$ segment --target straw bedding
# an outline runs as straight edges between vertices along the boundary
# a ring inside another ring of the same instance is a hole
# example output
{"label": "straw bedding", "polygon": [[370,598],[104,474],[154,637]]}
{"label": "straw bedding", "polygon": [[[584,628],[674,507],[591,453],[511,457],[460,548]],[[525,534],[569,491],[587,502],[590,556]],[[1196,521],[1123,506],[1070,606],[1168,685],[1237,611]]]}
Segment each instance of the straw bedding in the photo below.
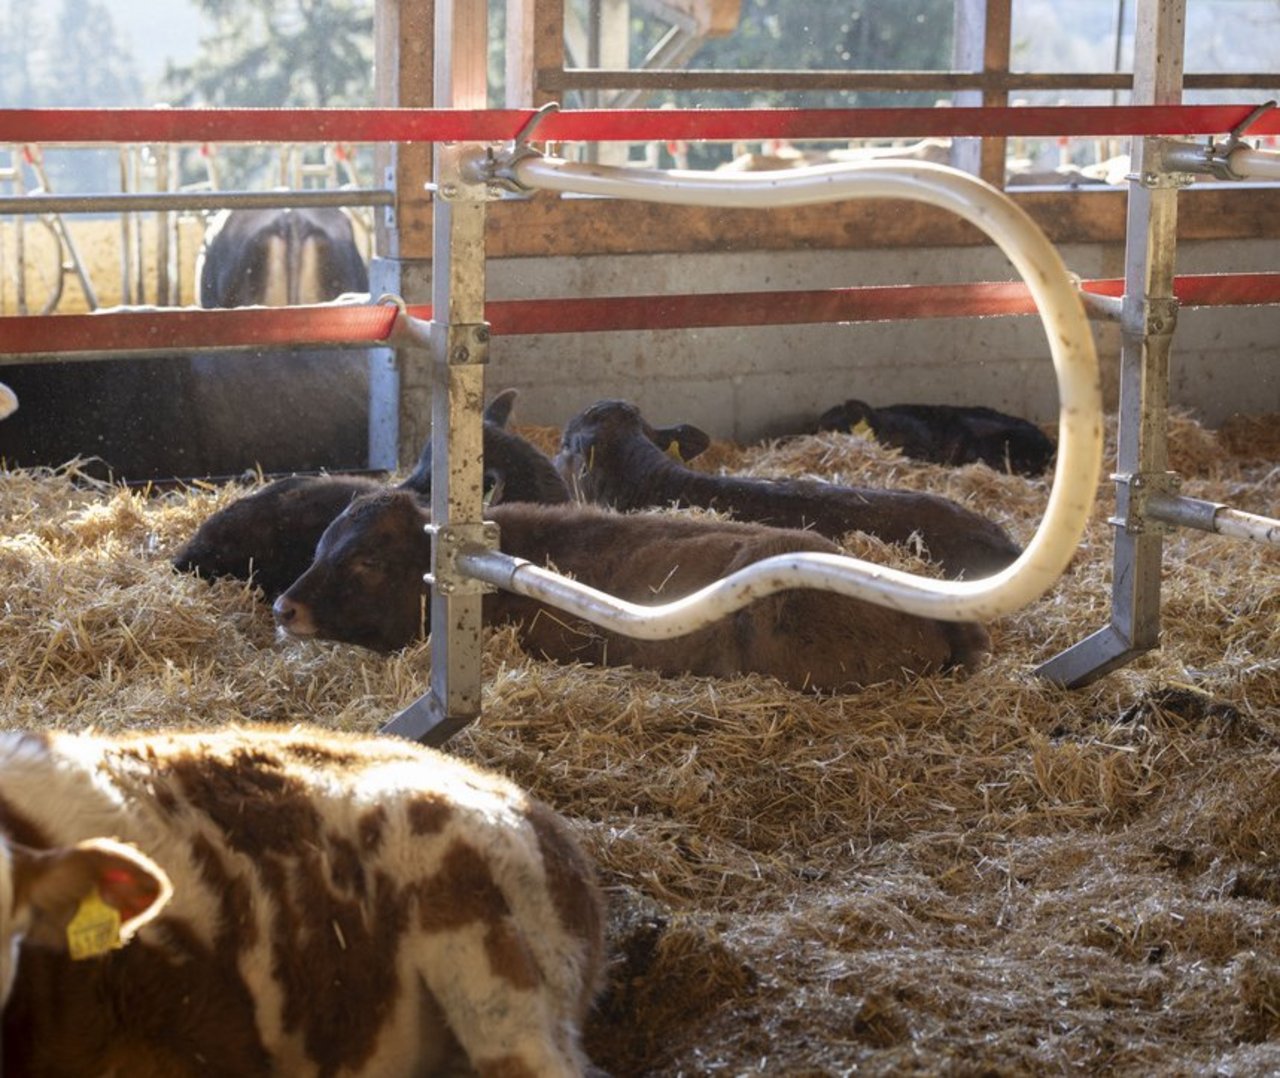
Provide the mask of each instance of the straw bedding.
{"label": "straw bedding", "polygon": [[[1167,540],[1163,648],[1086,688],[1068,692],[1036,680],[1034,665],[1105,624],[1109,607],[1111,484],[1104,479],[1093,521],[1069,575],[1042,601],[992,626],[996,656],[974,677],[936,677],[820,700],[763,680],[665,679],[644,671],[558,667],[526,659],[509,628],[488,635],[484,715],[450,749],[504,771],[569,816],[600,865],[611,903],[611,975],[587,1035],[593,1060],[616,1075],[769,1074],[1277,1073],[1280,1069],[1280,557],[1275,549],[1182,531]],[[4,725],[118,729],[273,720],[371,731],[425,689],[429,659],[425,644],[385,658],[344,646],[277,641],[267,606],[251,587],[175,575],[165,557],[208,514],[244,490],[232,486],[150,494],[94,483],[73,467],[0,474],[0,567],[5,615],[0,666]],[[760,475],[806,475],[933,490],[964,501],[1029,539],[1044,504],[1047,482],[997,474],[980,465],[949,471],[905,459],[857,436],[826,434],[752,447],[717,446],[718,466]],[[1275,419],[1240,422],[1217,433],[1175,416],[1171,457],[1188,493],[1274,516],[1280,504]],[[910,566],[902,552],[851,538],[850,551]]]}

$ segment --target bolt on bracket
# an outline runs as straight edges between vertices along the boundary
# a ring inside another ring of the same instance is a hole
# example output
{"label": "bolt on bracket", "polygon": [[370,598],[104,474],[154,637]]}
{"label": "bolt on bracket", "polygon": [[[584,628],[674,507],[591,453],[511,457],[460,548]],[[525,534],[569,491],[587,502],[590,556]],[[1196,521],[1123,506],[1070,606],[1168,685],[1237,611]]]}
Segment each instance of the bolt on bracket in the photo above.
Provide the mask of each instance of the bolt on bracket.
{"label": "bolt on bracket", "polygon": [[1109,523],[1124,530],[1128,534],[1166,534],[1174,530],[1173,526],[1149,514],[1148,507],[1152,500],[1166,500],[1177,495],[1181,487],[1182,479],[1176,472],[1157,472],[1113,473],[1110,478],[1116,483],[1117,514],[1109,518]]}
{"label": "bolt on bracket", "polygon": [[473,151],[461,161],[459,166],[461,174],[471,183],[488,185],[490,189],[498,192],[497,197],[529,197],[534,189],[524,184],[517,178],[515,167],[520,161],[544,156],[542,152],[533,148],[530,144],[534,131],[546,117],[559,109],[559,102],[548,102],[530,116],[515,137],[500,148],[488,145],[481,156]]}
{"label": "bolt on bracket", "polygon": [[443,595],[451,596],[486,593],[496,591],[496,586],[464,574],[457,563],[461,554],[497,550],[499,538],[499,526],[490,520],[476,524],[425,525],[426,531],[430,534],[432,543],[432,571],[424,576],[424,581]]}

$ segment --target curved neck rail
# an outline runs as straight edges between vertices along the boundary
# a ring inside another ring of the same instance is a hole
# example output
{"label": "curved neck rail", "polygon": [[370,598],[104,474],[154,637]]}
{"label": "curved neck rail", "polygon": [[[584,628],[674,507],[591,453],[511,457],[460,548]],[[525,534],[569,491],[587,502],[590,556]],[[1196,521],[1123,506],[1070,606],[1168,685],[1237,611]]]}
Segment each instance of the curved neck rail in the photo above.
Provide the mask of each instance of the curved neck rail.
{"label": "curved neck rail", "polygon": [[[467,574],[546,602],[633,637],[652,638],[683,635],[772,592],[797,587],[821,587],[916,614],[950,620],[985,620],[1005,615],[1037,599],[1056,582],[1076,550],[1094,503],[1102,453],[1101,391],[1092,334],[1071,277],[1052,245],[1032,220],[1005,195],[973,176],[945,166],[924,163],[838,164],[740,176],[580,165],[538,157],[517,158],[506,168],[505,177],[521,187],[676,204],[767,208],[834,201],[848,198],[911,199],[949,210],[978,227],[1002,249],[1026,283],[1045,327],[1056,373],[1060,402],[1058,460],[1047,507],[1037,532],[1020,557],[1002,572],[978,581],[938,581],[846,557],[806,554],[767,559],[677,602],[650,607],[631,605],[499,553],[471,550],[460,556],[459,567]],[[479,156],[469,163],[473,175],[482,174],[487,164]]]}

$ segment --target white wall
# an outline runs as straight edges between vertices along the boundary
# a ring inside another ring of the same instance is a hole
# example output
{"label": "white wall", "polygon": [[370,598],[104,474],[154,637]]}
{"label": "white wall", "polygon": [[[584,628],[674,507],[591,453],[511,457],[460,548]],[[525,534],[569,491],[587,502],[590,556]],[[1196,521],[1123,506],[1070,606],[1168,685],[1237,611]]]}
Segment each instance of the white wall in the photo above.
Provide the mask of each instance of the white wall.
{"label": "white wall", "polygon": [[[1040,322],[1033,318],[996,317],[854,324],[494,337],[486,380],[491,392],[512,385],[520,390],[516,422],[561,425],[581,408],[605,396],[635,401],[654,423],[693,422],[718,437],[748,440],[805,430],[823,410],[850,396],[876,404],[904,402],[983,404],[1043,422],[1057,415],[1056,386]],[[883,284],[921,284],[1013,279],[1004,255],[991,248],[929,249],[490,260],[487,293],[493,299],[804,289]],[[1234,412],[1280,411],[1280,307],[1181,311],[1171,373],[1172,400],[1214,426]],[[1179,247],[1179,273],[1267,271],[1279,269],[1273,241],[1185,243]],[[1068,268],[1086,278],[1122,276],[1122,251],[1118,246],[1080,245],[1061,249]],[[1110,409],[1114,409],[1120,334],[1115,325],[1094,323]]]}

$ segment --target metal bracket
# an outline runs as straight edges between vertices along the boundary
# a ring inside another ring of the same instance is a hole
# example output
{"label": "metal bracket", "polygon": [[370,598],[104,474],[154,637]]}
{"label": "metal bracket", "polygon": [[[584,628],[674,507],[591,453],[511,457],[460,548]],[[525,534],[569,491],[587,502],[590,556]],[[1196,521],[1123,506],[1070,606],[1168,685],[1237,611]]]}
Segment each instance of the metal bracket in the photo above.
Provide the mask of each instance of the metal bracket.
{"label": "metal bracket", "polygon": [[[1156,167],[1149,167],[1138,173],[1129,173],[1127,179],[1149,190],[1180,190],[1193,185],[1196,173],[1204,170],[1195,166],[1195,162],[1185,157],[1185,150],[1191,148],[1189,144],[1171,144],[1166,148],[1162,140],[1150,140],[1160,144],[1156,160]],[[1176,149],[1180,145],[1185,149],[1180,152]]]}
{"label": "metal bracket", "polygon": [[546,117],[559,109],[559,102],[548,102],[537,110],[525,123],[513,139],[499,148],[488,146],[482,156],[472,153],[460,162],[460,172],[470,183],[483,184],[498,192],[497,197],[529,197],[534,189],[520,182],[515,175],[515,165],[524,159],[545,156],[529,144],[536,129]]}
{"label": "metal bracket", "polygon": [[1176,297],[1149,298],[1144,301],[1140,295],[1135,296],[1125,295],[1121,302],[1121,318],[1122,330],[1127,334],[1142,338],[1150,336],[1171,336],[1176,328],[1179,306]]}
{"label": "metal bracket", "polygon": [[1245,133],[1258,119],[1277,106],[1276,100],[1269,100],[1257,106],[1238,124],[1229,132],[1227,138],[1219,144],[1211,135],[1202,146],[1183,142],[1168,142],[1164,144],[1161,159],[1167,168],[1185,173],[1207,173],[1218,179],[1228,181],[1239,181],[1247,178],[1234,171],[1230,159],[1233,152],[1242,146]]}
{"label": "metal bracket", "polygon": [[1148,473],[1112,473],[1111,478],[1116,484],[1117,514],[1109,518],[1109,523],[1124,530],[1128,534],[1166,534],[1172,531],[1173,527],[1148,513],[1148,505],[1154,499],[1164,500],[1177,495],[1182,483],[1181,477],[1175,472],[1152,472]]}
{"label": "metal bracket", "polygon": [[[384,227],[389,228],[396,228],[396,206],[394,202],[384,207]],[[396,167],[388,165],[384,171],[384,187],[390,191],[394,191],[396,184]]]}
{"label": "metal bracket", "polygon": [[473,164],[476,160],[492,157],[495,151],[495,145],[475,143],[468,144],[444,143],[437,146],[437,176],[453,174],[463,182],[446,181],[441,183],[434,180],[424,183],[423,188],[441,201],[456,203],[471,203],[495,201],[508,197],[508,193],[499,185],[491,181],[483,172],[476,169]]}
{"label": "metal bracket", "polygon": [[497,550],[500,530],[495,522],[486,521],[478,524],[425,525],[432,540],[432,572],[424,575],[424,581],[443,595],[483,594],[497,590],[495,586],[464,574],[457,563],[461,554]]}
{"label": "metal bracket", "polygon": [[468,323],[444,323],[433,319],[430,324],[431,342],[435,356],[447,366],[459,366],[471,364],[486,365],[489,360],[489,346],[491,338],[491,328],[488,322]]}

